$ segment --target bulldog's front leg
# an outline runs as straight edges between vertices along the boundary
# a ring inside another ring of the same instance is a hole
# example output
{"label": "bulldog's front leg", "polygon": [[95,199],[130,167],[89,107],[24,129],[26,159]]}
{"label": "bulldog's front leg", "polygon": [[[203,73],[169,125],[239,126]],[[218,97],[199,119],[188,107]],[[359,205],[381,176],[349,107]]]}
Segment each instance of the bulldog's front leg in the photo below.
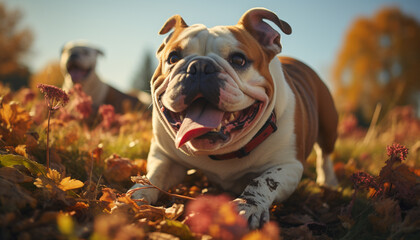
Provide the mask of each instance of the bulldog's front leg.
{"label": "bulldog's front leg", "polygon": [[[186,169],[182,166],[177,164],[168,157],[164,152],[160,150],[152,140],[150,151],[148,156],[147,171],[148,169],[147,177],[151,183],[162,190],[166,191],[171,187],[181,182],[184,178],[186,174]],[[132,199],[142,199],[149,204],[154,204],[158,200],[159,194],[159,190],[150,186],[139,184],[135,184],[129,191],[140,188],[144,188],[136,191],[132,195]]]}
{"label": "bulldog's front leg", "polygon": [[253,179],[238,198],[234,200],[238,207],[239,214],[244,216],[248,220],[249,226],[252,230],[261,226],[266,222],[269,221],[269,209],[274,201],[281,201],[285,199],[293,193],[301,179],[303,168],[302,164],[298,160],[294,160],[288,163],[276,165],[270,168],[257,178]]}

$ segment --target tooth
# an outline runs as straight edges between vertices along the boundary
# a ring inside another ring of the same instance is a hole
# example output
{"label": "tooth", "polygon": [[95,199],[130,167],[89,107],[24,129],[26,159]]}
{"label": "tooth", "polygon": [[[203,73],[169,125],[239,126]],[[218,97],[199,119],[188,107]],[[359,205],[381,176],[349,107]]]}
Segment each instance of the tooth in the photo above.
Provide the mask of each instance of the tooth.
{"label": "tooth", "polygon": [[222,126],[222,124],[219,124],[219,125],[216,129],[217,132],[220,131],[220,130]]}
{"label": "tooth", "polygon": [[230,113],[229,121],[231,121],[235,120],[235,116],[233,112],[231,115]]}
{"label": "tooth", "polygon": [[179,115],[181,123],[184,119],[184,117],[181,113],[181,115]]}

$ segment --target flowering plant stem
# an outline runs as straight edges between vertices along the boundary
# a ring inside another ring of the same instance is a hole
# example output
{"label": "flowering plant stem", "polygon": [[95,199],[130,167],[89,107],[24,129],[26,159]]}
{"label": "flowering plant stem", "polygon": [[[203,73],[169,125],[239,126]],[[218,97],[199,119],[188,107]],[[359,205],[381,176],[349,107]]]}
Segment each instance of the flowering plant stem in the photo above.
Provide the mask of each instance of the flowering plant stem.
{"label": "flowering plant stem", "polygon": [[50,163],[49,158],[50,153],[49,146],[49,135],[50,123],[51,111],[53,110],[49,109],[48,112],[47,129],[47,136],[46,151],[47,151],[46,156],[47,162],[46,160],[47,169],[47,173],[49,170],[49,161]]}
{"label": "flowering plant stem", "polygon": [[46,148],[47,154],[46,153],[47,161],[46,163],[47,167],[47,173],[49,170],[49,152],[50,154],[49,147],[49,135],[50,123],[51,113],[61,107],[63,107],[68,103],[69,99],[69,98],[66,92],[61,89],[51,85],[43,84],[38,84],[37,86],[41,92],[42,93],[44,94],[44,98],[48,108],[48,112],[47,133],[47,144]]}

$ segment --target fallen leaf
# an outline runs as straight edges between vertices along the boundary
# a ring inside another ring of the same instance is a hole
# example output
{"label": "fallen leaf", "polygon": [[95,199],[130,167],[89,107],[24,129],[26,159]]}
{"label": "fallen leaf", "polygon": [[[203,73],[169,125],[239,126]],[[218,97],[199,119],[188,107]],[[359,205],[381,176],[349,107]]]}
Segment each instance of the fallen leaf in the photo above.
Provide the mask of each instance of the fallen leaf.
{"label": "fallen leaf", "polygon": [[82,182],[78,180],[72,179],[70,177],[66,177],[62,179],[58,187],[64,191],[66,191],[83,187],[84,186],[83,182]]}
{"label": "fallen leaf", "polygon": [[259,230],[255,230],[245,235],[241,240],[262,240],[260,239],[269,240],[281,240],[282,238],[280,235],[280,230],[276,223],[272,222],[268,222]]}
{"label": "fallen leaf", "polygon": [[21,209],[28,205],[33,208],[36,208],[37,200],[31,196],[29,192],[22,188],[17,184],[2,178],[0,178],[0,210],[6,212],[15,211],[13,210]]}
{"label": "fallen leaf", "polygon": [[25,183],[32,182],[33,180],[33,178],[22,173],[17,169],[16,168],[8,167],[4,167],[0,168],[0,177],[15,183]]}
{"label": "fallen leaf", "polygon": [[166,215],[165,214],[165,208],[161,207],[156,207],[149,205],[140,205],[138,211],[135,215],[135,219],[147,219],[147,221],[153,225],[158,223],[165,219]]}
{"label": "fallen leaf", "polygon": [[105,160],[105,169],[104,176],[108,181],[113,182],[119,182],[130,181],[130,176],[138,174],[137,173],[137,169],[136,165],[134,165],[130,159],[126,158],[119,157],[119,156],[114,154],[110,157],[106,159]]}
{"label": "fallen leaf", "polygon": [[145,235],[144,230],[132,224],[128,224],[131,222],[125,214],[119,213],[117,214],[112,214],[108,215],[108,214],[101,215],[95,218],[94,227],[94,234],[89,238],[93,240],[112,239],[116,239],[114,240],[121,239],[123,240],[128,239],[144,239]]}
{"label": "fallen leaf", "polygon": [[182,204],[178,204],[174,203],[171,207],[165,209],[165,214],[166,218],[170,219],[175,220],[179,217],[184,213],[184,205]]}
{"label": "fallen leaf", "polygon": [[374,229],[379,232],[384,233],[388,232],[391,229],[392,225],[401,222],[401,211],[397,201],[389,198],[385,198],[374,202],[373,204],[375,212],[369,215],[368,218]]}
{"label": "fallen leaf", "polygon": [[194,239],[194,238],[191,231],[188,226],[178,221],[167,219],[160,223],[160,227],[163,232],[168,233],[175,236],[180,238],[181,239],[187,239],[185,240],[192,239],[190,240]]}
{"label": "fallen leaf", "polygon": [[290,214],[283,216],[279,217],[279,222],[282,223],[290,225],[295,226],[303,225],[314,221],[313,218],[308,215],[304,214]]}
{"label": "fallen leaf", "polygon": [[86,215],[88,212],[90,206],[86,203],[82,202],[76,202],[75,204],[66,208],[65,211],[68,212],[71,216],[75,216],[77,219],[77,217],[86,216]]}
{"label": "fallen leaf", "polygon": [[3,101],[0,108],[0,135],[2,139],[7,145],[16,146],[25,142],[25,135],[31,126],[32,120],[28,112],[24,108],[20,107],[17,102],[4,103]]}
{"label": "fallen leaf", "polygon": [[282,228],[281,236],[285,239],[290,239],[309,240],[315,240],[315,238],[312,234],[312,233],[307,226],[303,225],[302,226],[290,228]]}
{"label": "fallen leaf", "polygon": [[110,202],[114,202],[117,198],[116,194],[115,194],[113,189],[109,188],[103,188],[102,191],[102,195],[99,200],[101,201]]}
{"label": "fallen leaf", "polygon": [[37,187],[44,187],[50,190],[52,190],[54,186],[57,187],[63,191],[66,191],[83,187],[84,185],[81,181],[73,179],[69,177],[62,178],[61,174],[57,171],[54,169],[49,169],[49,171],[47,174],[46,178],[37,178],[34,183]]}
{"label": "fallen leaf", "polygon": [[45,175],[45,168],[43,165],[36,162],[23,156],[10,154],[5,154],[7,155],[0,155],[0,165],[2,166],[6,166],[10,167],[16,165],[22,165],[26,167],[32,174],[36,176],[36,175],[41,174]]}
{"label": "fallen leaf", "polygon": [[17,146],[16,146],[14,150],[16,153],[25,157],[28,158],[28,155],[26,149],[26,145],[19,145]]}
{"label": "fallen leaf", "polygon": [[17,214],[14,212],[7,212],[9,213],[1,214],[0,215],[0,227],[4,228],[15,221],[17,218]]}
{"label": "fallen leaf", "polygon": [[71,216],[67,215],[69,214],[60,213],[57,217],[57,226],[60,232],[68,236],[74,234],[74,222]]}
{"label": "fallen leaf", "polygon": [[147,234],[147,239],[152,240],[180,240],[180,238],[170,234],[161,232],[152,232]]}

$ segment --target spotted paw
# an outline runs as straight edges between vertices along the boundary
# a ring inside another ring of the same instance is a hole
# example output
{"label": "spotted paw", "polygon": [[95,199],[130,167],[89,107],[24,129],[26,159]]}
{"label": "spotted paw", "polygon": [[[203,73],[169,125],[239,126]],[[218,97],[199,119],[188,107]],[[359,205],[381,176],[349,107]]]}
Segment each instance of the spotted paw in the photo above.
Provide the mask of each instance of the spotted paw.
{"label": "spotted paw", "polygon": [[239,215],[243,216],[244,218],[248,220],[249,227],[250,229],[254,229],[259,228],[269,221],[269,208],[267,207],[249,200],[241,198],[238,198],[233,201],[237,206],[237,209],[239,213]]}

